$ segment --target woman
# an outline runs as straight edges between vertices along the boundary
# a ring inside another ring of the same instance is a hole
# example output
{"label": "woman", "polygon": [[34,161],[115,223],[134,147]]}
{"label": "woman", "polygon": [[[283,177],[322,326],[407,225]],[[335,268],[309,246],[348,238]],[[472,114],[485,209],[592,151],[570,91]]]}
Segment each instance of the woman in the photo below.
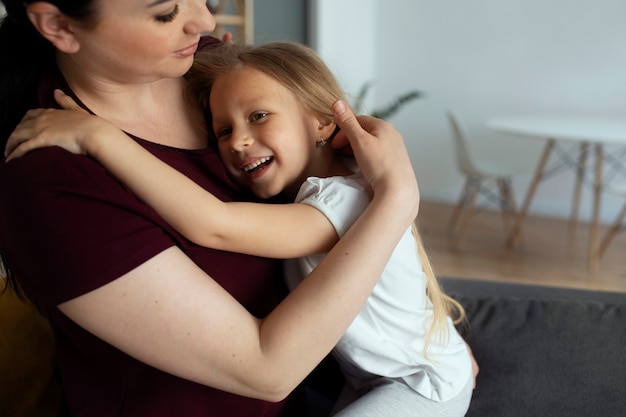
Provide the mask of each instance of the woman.
{"label": "woman", "polygon": [[[11,277],[51,320],[57,342],[59,366],[69,407],[73,415],[174,415],[303,415],[291,407],[290,394],[338,341],[367,298],[399,238],[416,215],[419,196],[414,176],[401,136],[387,123],[367,118],[357,120],[341,101],[334,106],[335,120],[349,138],[358,162],[375,193],[371,204],[320,265],[297,289],[279,303],[278,267],[275,261],[200,248],[180,235],[93,160],[48,147],[0,167],[0,252]],[[4,1],[9,16],[0,26],[0,51],[14,67],[2,69],[3,105],[23,95],[23,103],[12,103],[13,113],[2,117],[1,130],[4,141],[27,108],[53,105],[53,88],[62,88],[82,106],[132,135],[140,144],[223,200],[250,198],[229,181],[216,154],[207,147],[207,129],[198,107],[184,99],[184,74],[191,65],[201,35],[214,29],[214,20],[202,0],[163,1],[141,0],[52,1],[44,2]]]}
{"label": "woman", "polygon": [[[56,100],[65,108],[78,111],[48,110],[40,116],[46,119],[40,135],[37,118],[27,117],[11,135],[5,151],[8,160],[36,147],[54,145],[95,158],[188,239],[206,247],[278,258],[301,258],[287,263],[286,280],[293,289],[324,257],[319,250],[333,245],[369,203],[369,186],[353,168],[352,162],[327,146],[336,130],[331,109],[334,102],[344,97],[339,84],[323,61],[307,47],[289,42],[275,42],[253,47],[224,44],[198,54],[186,78],[212,126],[214,141],[223,162],[234,180],[249,188],[260,198],[271,198],[281,194],[300,204],[293,205],[221,202],[177,171],[153,156],[115,126],[82,110],[67,96],[55,91]],[[342,416],[391,415],[395,417],[421,415],[465,416],[471,396],[471,361],[468,352],[449,315],[455,315],[457,323],[464,320],[464,308],[442,292],[418,233],[409,227],[403,236],[367,302],[333,351],[346,378],[361,397],[342,412]],[[162,193],[163,186],[177,190],[176,194]],[[22,131],[25,124],[27,135],[22,142]]]}

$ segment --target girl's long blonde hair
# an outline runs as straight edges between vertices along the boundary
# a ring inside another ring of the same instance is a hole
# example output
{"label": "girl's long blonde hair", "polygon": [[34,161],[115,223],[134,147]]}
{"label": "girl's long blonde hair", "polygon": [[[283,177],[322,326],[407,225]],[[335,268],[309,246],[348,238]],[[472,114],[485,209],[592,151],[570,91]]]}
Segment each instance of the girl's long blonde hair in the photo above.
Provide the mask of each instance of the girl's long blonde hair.
{"label": "girl's long blonde hair", "polygon": [[[317,54],[307,47],[292,42],[273,42],[257,46],[247,46],[236,44],[223,44],[198,53],[192,67],[186,76],[191,96],[198,101],[204,111],[208,127],[212,125],[209,101],[211,89],[214,80],[236,68],[245,65],[272,77],[295,94],[306,109],[326,121],[333,122],[332,105],[339,99],[345,100],[344,94],[337,80],[330,70]],[[465,319],[465,312],[462,306],[455,300],[445,294],[440,286],[429,260],[416,224],[414,221],[413,232],[416,242],[418,255],[427,279],[426,293],[433,305],[434,317],[426,336],[424,352],[427,357],[427,348],[435,335],[444,343],[447,339],[447,317],[452,317],[456,325]]]}
{"label": "girl's long blonde hair", "polygon": [[332,73],[319,57],[309,48],[290,42],[274,42],[254,47],[235,44],[222,44],[197,53],[192,67],[186,75],[189,87],[189,93],[200,103],[210,128],[211,124],[209,99],[212,85],[214,80],[236,68],[245,65],[272,77],[295,94],[305,108],[325,121],[333,122],[332,104],[345,97],[337,81]]}

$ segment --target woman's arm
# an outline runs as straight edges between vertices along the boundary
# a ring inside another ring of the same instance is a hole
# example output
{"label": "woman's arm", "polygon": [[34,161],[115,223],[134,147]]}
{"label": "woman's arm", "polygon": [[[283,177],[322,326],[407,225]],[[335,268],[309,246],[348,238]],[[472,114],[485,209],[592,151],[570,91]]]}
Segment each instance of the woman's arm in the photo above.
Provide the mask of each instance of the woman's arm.
{"label": "woman's arm", "polygon": [[263,319],[253,317],[221,287],[207,276],[176,247],[168,249],[113,282],[59,306],[62,312],[92,333],[147,364],[187,379],[233,393],[273,401],[282,399],[291,392],[330,351],[361,309],[383,270],[395,246],[416,215],[419,197],[413,171],[401,137],[388,123],[368,118],[361,119],[363,130],[352,113],[339,106],[336,116],[337,122],[348,135],[362,171],[374,190],[373,200],[360,217],[313,272],[272,312]]}
{"label": "woman's arm", "polygon": [[[116,127],[103,119],[90,115],[78,107],[70,97],[57,90],[55,95],[59,104],[67,110],[41,109],[29,112],[8,141],[6,152],[9,161],[42,146],[60,146],[73,153],[90,155],[101,163],[179,232],[192,241],[206,247],[260,256],[278,258],[294,258],[328,251],[337,240],[338,236],[332,225],[324,215],[313,207],[303,204],[268,204],[237,202],[224,203],[178,171],[158,159]],[[162,190],[176,190],[167,193]]]}

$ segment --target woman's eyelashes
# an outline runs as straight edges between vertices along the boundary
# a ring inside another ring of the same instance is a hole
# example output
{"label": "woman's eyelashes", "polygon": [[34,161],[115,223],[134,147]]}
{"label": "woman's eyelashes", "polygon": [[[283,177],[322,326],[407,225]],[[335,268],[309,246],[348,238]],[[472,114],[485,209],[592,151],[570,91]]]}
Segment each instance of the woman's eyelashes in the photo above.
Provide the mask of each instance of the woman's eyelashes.
{"label": "woman's eyelashes", "polygon": [[179,8],[178,4],[176,4],[171,12],[167,14],[163,15],[159,15],[155,16],[156,20],[163,23],[167,23],[173,21],[178,14],[179,12]]}

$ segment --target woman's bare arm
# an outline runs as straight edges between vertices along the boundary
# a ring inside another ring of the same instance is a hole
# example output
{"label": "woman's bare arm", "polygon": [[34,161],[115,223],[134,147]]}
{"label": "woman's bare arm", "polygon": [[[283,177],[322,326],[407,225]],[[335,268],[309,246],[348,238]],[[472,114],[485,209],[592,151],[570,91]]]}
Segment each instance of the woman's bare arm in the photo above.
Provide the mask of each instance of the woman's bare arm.
{"label": "woman's bare arm", "polygon": [[328,251],[338,238],[333,226],[323,214],[313,207],[303,204],[268,204],[237,202],[223,202],[178,171],[155,157],[116,127],[103,119],[90,115],[79,108],[71,98],[59,91],[55,93],[60,105],[69,110],[39,109],[29,113],[11,136],[6,151],[9,161],[39,147],[56,145],[78,154],[88,154],[97,160],[130,188],[135,194],[152,207],[172,226],[191,241],[206,247],[260,256],[279,258],[294,258]]}
{"label": "woman's bare arm", "polygon": [[414,175],[400,135],[387,123],[370,119],[360,119],[366,130],[360,129],[351,111],[337,112],[337,121],[350,138],[358,162],[374,191],[373,200],[361,216],[312,273],[268,316],[261,319],[251,316],[244,308],[175,247],[168,249],[122,277],[102,287],[59,306],[65,314],[89,331],[136,358],[165,371],[196,382],[238,394],[273,401],[282,399],[292,391],[335,345],[364,304],[401,236],[416,215],[419,197]]}

